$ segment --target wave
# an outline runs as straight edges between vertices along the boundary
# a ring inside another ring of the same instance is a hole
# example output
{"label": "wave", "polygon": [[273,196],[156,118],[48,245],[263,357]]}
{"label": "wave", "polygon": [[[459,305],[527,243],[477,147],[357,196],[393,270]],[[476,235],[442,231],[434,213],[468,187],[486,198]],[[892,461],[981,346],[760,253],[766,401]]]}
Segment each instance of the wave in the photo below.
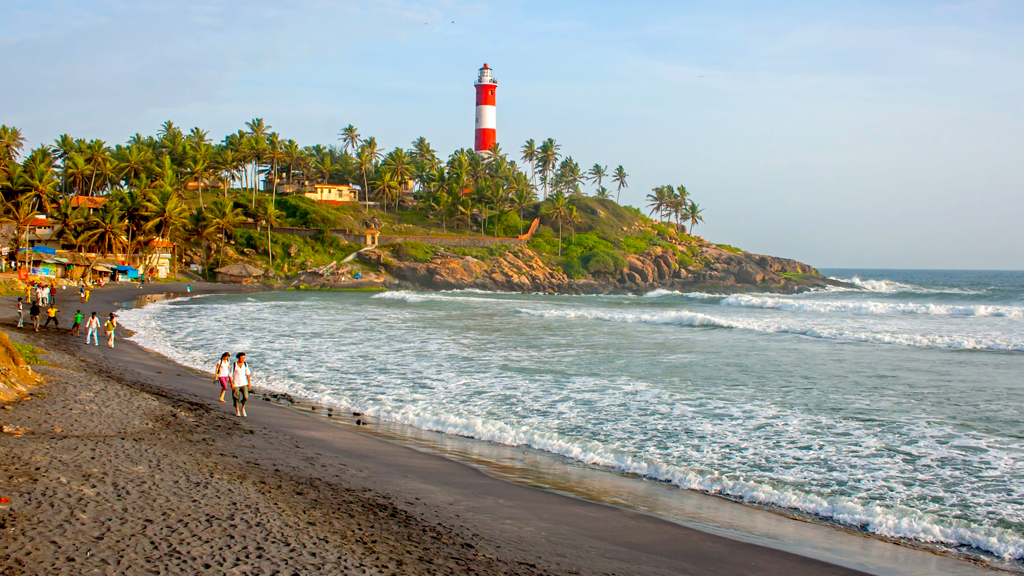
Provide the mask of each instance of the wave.
{"label": "wave", "polygon": [[[450,414],[437,409],[382,405],[377,402],[356,402],[313,381],[287,378],[268,372],[256,375],[258,387],[266,390],[285,393],[337,409],[359,411],[376,418],[428,430],[511,446],[525,446],[585,463],[672,484],[678,487],[726,497],[757,505],[794,510],[884,537],[907,539],[953,547],[968,546],[1008,560],[1024,560],[1024,540],[1018,533],[1001,528],[980,526],[963,521],[939,517],[907,508],[882,506],[851,497],[810,493],[764,481],[753,481],[709,470],[668,463],[658,458],[627,454],[599,442],[512,425],[491,419]],[[170,303],[160,302],[143,308],[123,311],[120,319],[136,333],[130,339],[149,349],[194,368],[208,370],[213,367],[207,355],[172,344],[160,321]],[[588,311],[548,310],[523,312],[551,317],[584,318],[708,326],[741,327],[740,323],[727,321],[709,315],[687,312],[660,314],[622,314]]]}
{"label": "wave", "polygon": [[737,294],[722,298],[719,304],[725,306],[747,307],[791,311],[829,313],[876,314],[880,315],[891,314],[914,314],[948,316],[967,316],[1024,318],[1024,308],[1012,306],[973,305],[916,304],[911,302],[901,303],[870,301],[835,301],[794,299],[760,295]]}
{"label": "wave", "polygon": [[1024,340],[1011,338],[984,338],[967,335],[915,334],[895,332],[865,332],[829,326],[806,326],[751,319],[727,319],[700,313],[685,311],[677,311],[653,313],[631,313],[611,312],[589,309],[521,309],[517,311],[523,315],[551,318],[597,320],[615,322],[673,325],[693,327],[709,327],[747,330],[765,333],[786,333],[827,340],[943,349],[1024,352]]}
{"label": "wave", "polygon": [[372,296],[372,299],[404,301],[410,303],[439,302],[454,302],[458,301],[473,302],[486,302],[490,303],[499,302],[501,299],[478,296],[462,296],[457,294],[461,293],[472,294],[483,294],[483,292],[457,291],[450,291],[445,293],[433,292],[419,292],[402,290],[380,292]]}
{"label": "wave", "polygon": [[[879,293],[888,294],[908,293],[931,294],[984,294],[986,290],[973,290],[948,287],[930,288],[884,279],[862,279],[857,276],[847,279],[832,277],[829,279],[851,284],[863,290]],[[830,291],[842,291],[849,289],[838,287],[830,287]]]}

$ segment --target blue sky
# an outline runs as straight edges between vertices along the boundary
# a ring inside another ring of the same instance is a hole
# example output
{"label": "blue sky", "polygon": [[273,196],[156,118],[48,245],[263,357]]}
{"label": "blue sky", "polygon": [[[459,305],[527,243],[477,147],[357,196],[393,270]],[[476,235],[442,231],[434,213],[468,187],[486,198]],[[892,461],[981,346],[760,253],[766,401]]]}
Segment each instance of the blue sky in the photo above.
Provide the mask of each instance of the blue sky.
{"label": "blue sky", "polygon": [[280,134],[306,144],[335,142],[338,130],[350,122],[388,148],[426,136],[441,153],[472,145],[474,75],[483,62],[491,63],[498,81],[498,141],[506,151],[517,150],[527,138],[555,138],[582,166],[623,164],[631,176],[623,202],[641,206],[653,185],[684,184],[705,210],[706,224],[697,230],[709,239],[827,267],[886,267],[1024,269],[1024,3],[993,0],[934,2],[483,2],[176,1],[59,2],[4,0],[0,4],[0,68],[8,81],[0,93],[0,123],[21,127],[31,145],[52,141],[61,133],[122,143],[134,132],[154,133],[167,118],[185,127],[202,126],[218,138],[260,115]]}

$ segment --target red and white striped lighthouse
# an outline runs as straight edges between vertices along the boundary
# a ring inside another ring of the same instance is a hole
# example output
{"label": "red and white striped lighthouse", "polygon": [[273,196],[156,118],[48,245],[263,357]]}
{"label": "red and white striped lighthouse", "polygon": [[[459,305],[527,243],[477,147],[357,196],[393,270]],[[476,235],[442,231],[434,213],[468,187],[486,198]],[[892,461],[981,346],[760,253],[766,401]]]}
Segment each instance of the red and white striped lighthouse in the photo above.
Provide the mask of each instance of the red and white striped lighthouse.
{"label": "red and white striped lighthouse", "polygon": [[476,110],[475,141],[474,150],[479,153],[488,151],[496,142],[496,114],[495,95],[497,82],[486,62],[480,70],[475,84],[476,92]]}

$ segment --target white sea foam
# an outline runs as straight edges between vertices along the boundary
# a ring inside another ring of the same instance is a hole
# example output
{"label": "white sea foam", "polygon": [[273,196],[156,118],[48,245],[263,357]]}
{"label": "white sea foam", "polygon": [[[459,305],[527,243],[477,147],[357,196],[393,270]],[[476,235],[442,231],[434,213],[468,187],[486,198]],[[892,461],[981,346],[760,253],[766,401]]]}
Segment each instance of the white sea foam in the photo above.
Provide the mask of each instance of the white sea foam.
{"label": "white sea foam", "polygon": [[967,316],[1024,318],[1024,308],[1013,306],[979,305],[957,305],[926,303],[833,300],[813,300],[749,294],[735,294],[722,299],[719,305],[805,312],[867,314],[883,315],[888,314],[914,314],[948,316]]}
{"label": "white sea foam", "polygon": [[649,298],[658,298],[666,296],[672,296],[682,294],[679,291],[663,289],[659,288],[646,293],[642,296]]}
{"label": "white sea foam", "polygon": [[520,314],[549,318],[596,320],[614,322],[674,325],[694,327],[713,327],[748,330],[765,333],[787,333],[821,339],[854,342],[934,348],[970,350],[1009,351],[1017,352],[1024,351],[1024,340],[1010,337],[987,338],[968,335],[922,334],[905,333],[894,331],[877,332],[846,329],[839,325],[804,325],[749,318],[738,318],[728,319],[701,313],[680,310],[667,312],[637,313],[614,312],[594,309],[533,309],[519,308]]}
{"label": "white sea foam", "polygon": [[[861,493],[891,482],[898,503],[919,493],[960,504],[961,499],[1005,513],[1012,525],[1020,518],[1001,491],[975,487],[957,491],[957,477],[970,484],[971,470],[984,470],[1000,481],[1019,473],[1017,452],[954,428],[936,429],[921,421],[914,429],[865,428],[863,423],[802,414],[793,407],[730,391],[725,401],[702,395],[703,385],[694,388],[694,396],[682,397],[640,381],[630,385],[628,391],[608,392],[609,377],[579,384],[584,392],[566,396],[571,382],[559,377],[520,386],[521,373],[510,374],[511,380],[497,379],[505,369],[491,371],[510,354],[529,362],[522,349],[504,350],[483,342],[469,356],[485,355],[470,374],[449,364],[468,356],[449,340],[432,335],[408,342],[413,332],[393,332],[388,320],[377,318],[384,310],[400,325],[422,314],[449,315],[426,308],[409,309],[380,302],[371,312],[383,337],[375,348],[395,366],[380,365],[347,356],[365,348],[332,339],[332,330],[352,325],[353,316],[333,322],[333,313],[321,317],[322,338],[304,341],[305,358],[294,359],[294,350],[283,343],[279,357],[264,349],[254,375],[258,387],[424,429],[514,446],[527,446],[583,462],[757,504],[801,511],[879,535],[982,550],[1002,558],[1024,560],[1024,540],[1020,532],[880,502]],[[213,366],[203,347],[219,350],[238,335],[236,324],[259,328],[265,338],[292,331],[307,312],[287,294],[278,302],[244,302],[246,314],[238,315],[237,303],[181,307],[165,302],[122,312],[122,322],[137,333],[131,338],[146,347],[192,367],[208,370]],[[595,308],[553,307],[551,300],[534,299],[527,308],[515,299],[505,310],[545,318],[699,326],[801,334],[812,327],[745,317],[727,318],[687,311],[633,313]],[[930,475],[939,474],[945,483],[916,486],[916,470],[901,457],[890,459],[893,449],[922,459]],[[344,346],[348,368],[340,381],[324,363],[307,361],[338,349]],[[382,300],[465,300],[467,296],[392,292],[374,296]],[[857,333],[832,325],[814,325],[819,338],[849,339]],[[821,490],[804,482],[820,474],[836,488]],[[556,405],[569,412],[533,416]],[[698,446],[692,451],[668,452],[690,443]],[[282,314],[297,310],[297,315],[281,324]],[[767,315],[763,312],[734,310],[734,314]],[[583,428],[557,428],[570,420]],[[550,357],[541,354],[536,364],[543,367]],[[1005,481],[1015,495],[1019,495],[1018,484]],[[949,469],[944,460],[958,458]],[[625,419],[637,426],[622,428]]]}
{"label": "white sea foam", "polygon": [[[830,277],[830,279],[854,285],[861,289],[873,292],[888,294],[907,293],[932,294],[983,294],[985,291],[949,287],[939,288],[928,288],[907,283],[903,283],[891,280],[881,279],[862,279],[857,276],[847,279]],[[839,287],[829,287],[833,290],[841,291],[846,289]]]}

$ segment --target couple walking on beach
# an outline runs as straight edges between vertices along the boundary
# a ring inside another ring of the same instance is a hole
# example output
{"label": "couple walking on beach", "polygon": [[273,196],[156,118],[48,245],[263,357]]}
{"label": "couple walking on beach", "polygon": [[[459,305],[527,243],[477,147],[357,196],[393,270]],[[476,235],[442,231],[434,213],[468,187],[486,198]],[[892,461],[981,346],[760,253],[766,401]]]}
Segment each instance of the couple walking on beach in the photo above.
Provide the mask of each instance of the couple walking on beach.
{"label": "couple walking on beach", "polygon": [[[96,312],[92,312],[90,317],[86,322],[85,326],[87,335],[86,340],[87,345],[91,342],[98,347],[98,331],[101,323],[97,317]],[[110,313],[108,318],[104,325],[104,332],[107,337],[107,345],[111,348],[115,348],[115,333],[119,325],[114,314]],[[81,313],[75,315],[76,322],[75,326],[79,324]]]}
{"label": "couple walking on beach", "polygon": [[229,387],[231,388],[236,416],[247,417],[245,407],[252,388],[251,377],[251,372],[245,361],[245,353],[237,353],[235,362],[231,361],[230,352],[224,352],[215,368],[215,383],[219,383],[222,388],[219,399],[220,403],[225,401],[224,397]]}

